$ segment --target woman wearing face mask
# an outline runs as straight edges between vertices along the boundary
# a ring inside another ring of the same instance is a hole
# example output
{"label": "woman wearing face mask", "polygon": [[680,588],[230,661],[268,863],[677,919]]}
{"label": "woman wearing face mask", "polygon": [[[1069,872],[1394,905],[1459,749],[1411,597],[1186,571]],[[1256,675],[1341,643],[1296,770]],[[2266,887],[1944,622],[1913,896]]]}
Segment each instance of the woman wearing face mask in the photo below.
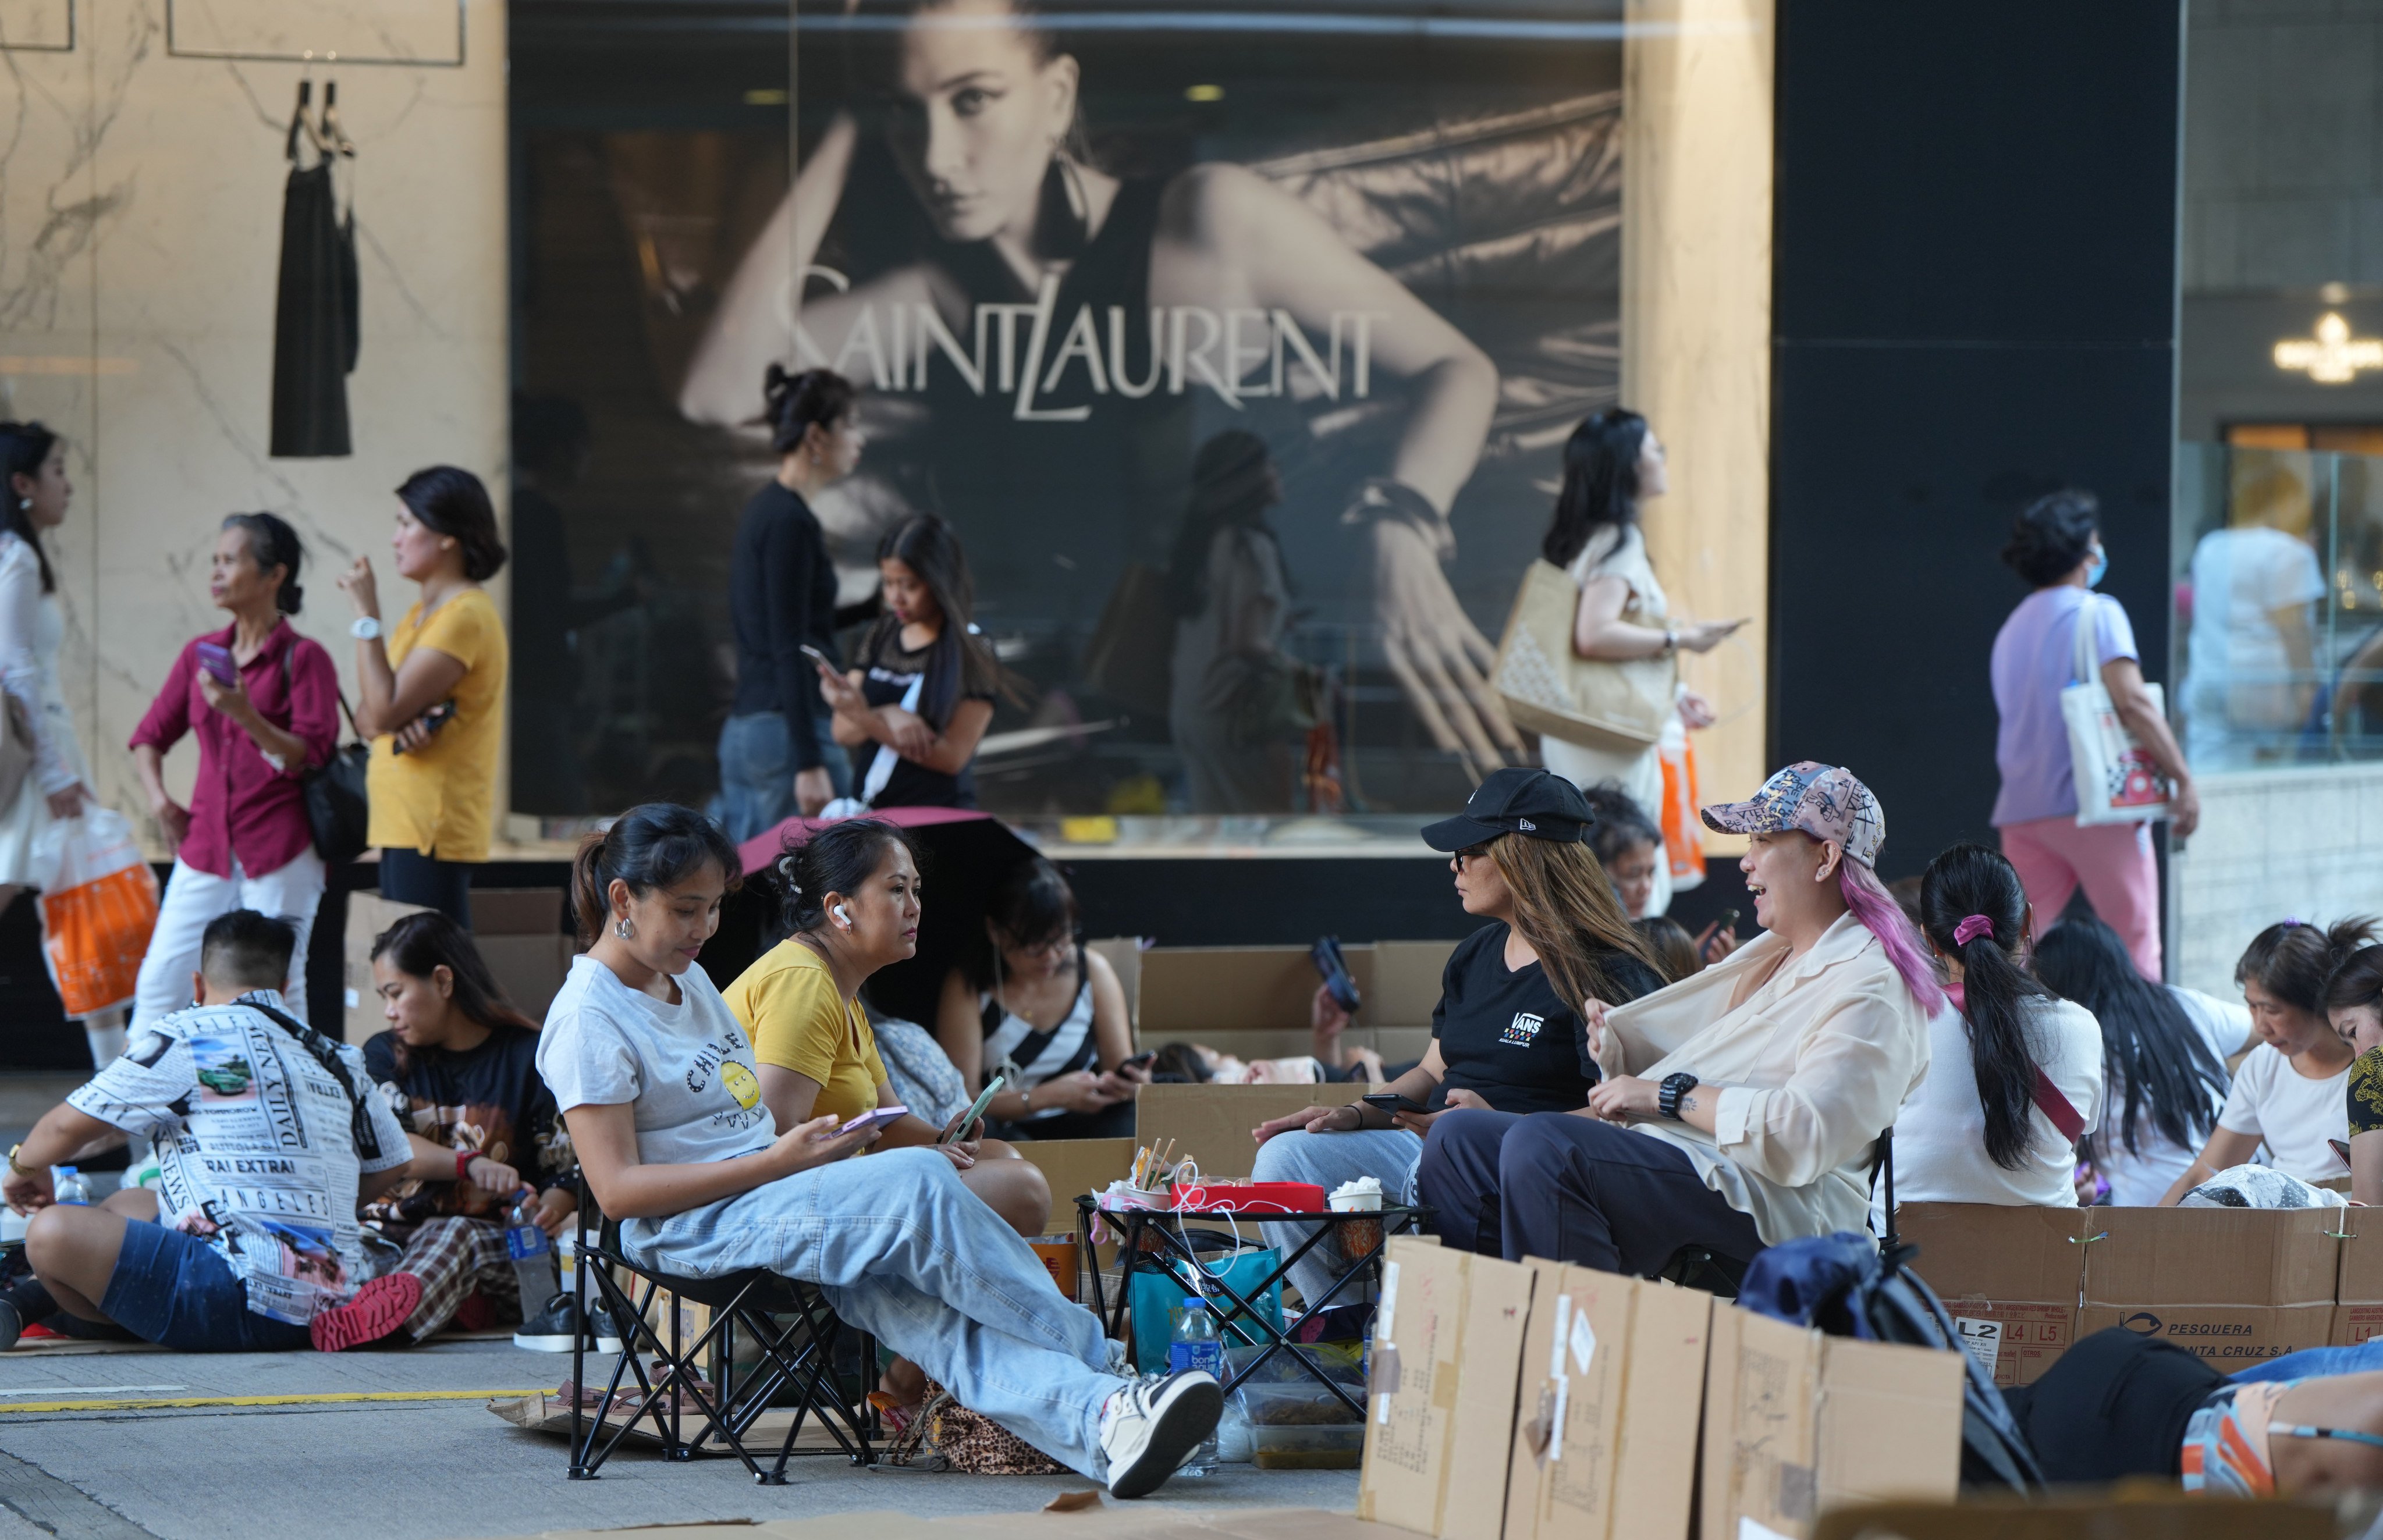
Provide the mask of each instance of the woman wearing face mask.
{"label": "woman wearing face mask", "polygon": [[766,375],[764,414],[780,463],[776,476],[751,498],[738,521],[730,597],[737,663],[735,704],[720,738],[721,814],[732,838],[741,843],[769,831],[791,815],[813,816],[850,787],[849,767],[831,738],[832,711],[820,696],[818,668],[803,647],[833,656],[837,578],[812,504],[825,488],[851,474],[863,451],[855,386],[834,372],[817,368],[791,376],[772,363]]}
{"label": "woman wearing face mask", "polygon": [[2328,1021],[2324,1004],[2326,981],[2350,954],[2375,940],[2376,921],[2352,918],[2325,929],[2289,919],[2258,932],[2239,960],[2235,972],[2261,1041],[2241,1062],[2210,1141],[2160,1201],[2172,1207],[2193,1187],[2231,1167],[2249,1163],[2265,1144],[2267,1164],[2290,1176],[2312,1181],[2340,1177],[2347,1168],[2331,1145],[2349,1137],[2348,1100],[2352,1050]]}
{"label": "woman wearing face mask", "polygon": [[2091,655],[2119,717],[2172,783],[2172,832],[2182,839],[2198,826],[2199,798],[2185,758],[2146,688],[2129,618],[2117,600],[2093,592],[2108,568],[2098,529],[2098,502],[2090,493],[2068,489],[2040,499],[2019,514],[2002,558],[2034,589],[2008,616],[1993,645],[1991,675],[1999,721],[1996,756],[2002,782],[1992,817],[2005,855],[2016,869],[2038,914],[2057,918],[2080,884],[2097,914],[2124,938],[2140,971],[2155,983],[2162,978],[2157,880],[2148,821],[2080,826],[2071,753],[2059,695],[2074,679],[2079,624],[2093,625]]}
{"label": "woman wearing face mask", "polygon": [[[1579,1107],[1599,1078],[1581,1027],[1585,1004],[1639,998],[1663,984],[1587,844],[1591,814],[1574,786],[1546,770],[1509,768],[1487,776],[1460,816],[1426,827],[1422,835],[1434,848],[1449,851],[1457,895],[1466,914],[1489,921],[1459,943],[1445,968],[1431,1042],[1420,1063],[1377,1089],[1407,1096],[1426,1110],[1388,1112],[1357,1099],[1340,1106],[1316,1105],[1257,1126],[1256,1178],[1335,1186],[1360,1176],[1378,1178],[1389,1202],[1413,1201],[1426,1134],[1451,1116],[1472,1116],[1490,1140],[1526,1113]],[[1312,1301],[1330,1284],[1330,1260],[1318,1257],[1294,1266],[1291,1279]],[[1269,1225],[1268,1240],[1287,1253],[1306,1237],[1303,1226]],[[1319,989],[1316,1010],[1338,1009]]]}
{"label": "woman wearing face mask", "polygon": [[878,551],[884,611],[869,634],[848,675],[817,666],[821,693],[834,715],[833,739],[852,750],[858,798],[871,807],[977,805],[970,763],[993,715],[995,694],[1008,690],[1006,676],[971,622],[972,590],[964,552],[948,524],[930,514],[907,520],[886,536]]}
{"label": "woman wearing face mask", "polygon": [[[954,457],[941,496],[1035,531],[987,554],[1011,564],[993,576],[1005,596],[1046,591],[1064,577],[1045,553],[1100,551],[1113,574],[1150,512],[1136,501],[1183,485],[1167,446],[1188,416],[1180,361],[1171,388],[1151,388],[1186,351],[1179,330],[1170,350],[1142,317],[1180,308],[1286,314],[1309,337],[1329,337],[1364,314],[1374,392],[1396,381],[1400,401],[1327,511],[1359,533],[1391,669],[1437,744],[1494,764],[1523,746],[1482,678],[1495,652],[1460,607],[1441,566],[1456,550],[1448,512],[1478,461],[1498,400],[1497,371],[1485,353],[1409,289],[1368,260],[1306,205],[1241,166],[1204,162],[1162,177],[1117,177],[1095,165],[1079,111],[1080,70],[1030,0],[901,0],[893,33],[855,33],[856,57],[882,117],[868,133],[844,114],[831,120],[770,227],[744,257],[688,369],[680,405],[693,420],[724,422],[742,416],[745,382],[789,343],[784,321],[786,276],[811,270],[831,219],[846,207],[855,167],[895,167],[932,232],[913,258],[803,301],[801,328],[827,358],[840,357],[864,323],[882,338],[894,307],[930,306],[955,338],[971,336],[979,305],[1047,303],[1055,363],[1068,335],[1099,339],[1100,363],[1046,369],[1026,397],[963,387],[938,358],[925,375],[936,452]],[[998,470],[966,456],[1029,410],[1043,413],[1025,451]],[[1254,354],[1236,362],[1192,363],[1193,388],[1237,393],[1266,372]]]}
{"label": "woman wearing face mask", "polygon": [[357,610],[357,731],[374,740],[368,774],[369,843],[380,848],[379,892],[386,898],[438,909],[469,928],[471,869],[488,860],[509,655],[502,619],[482,585],[501,568],[507,556],[486,488],[475,475],[455,467],[435,466],[414,474],[401,487],[392,544],[397,572],[420,585],[420,598],[384,636],[373,568],[363,555],[339,581]]}
{"label": "woman wearing face mask", "polygon": [[1135,1087],[1148,1080],[1148,1070],[1127,1064],[1132,1053],[1131,1028],[1122,985],[1105,958],[1088,951],[1079,939],[1076,900],[1064,876],[1049,860],[1037,856],[1018,864],[987,901],[984,944],[947,976],[939,1007],[937,1038],[974,1097],[996,1072],[1009,1080],[987,1108],[987,1115],[1019,1136],[1038,1139],[1129,1138],[1133,1135]]}
{"label": "woman wearing face mask", "polygon": [[[315,849],[301,778],[330,758],[339,734],[337,673],[327,651],[289,622],[300,610],[302,548],[293,528],[271,512],[234,514],[224,521],[213,554],[209,593],[234,622],[185,646],[130,744],[154,816],[176,860],[141,968],[131,1025],[136,1029],[187,1004],[205,927],[218,916],[246,907],[285,920],[298,937],[284,997],[297,1018],[307,1020],[305,967],[308,938],[327,881],[326,866]],[[176,802],[164,784],[164,755],[187,733],[197,736],[200,757],[190,807]],[[208,658],[230,670],[232,683],[223,684],[208,667]]]}
{"label": "woman wearing face mask", "polygon": [[[2074,1175],[2078,1140],[2098,1127],[2105,1100],[2101,1030],[2090,1013],[2053,993],[2019,966],[2035,920],[2015,872],[1999,853],[1961,843],[1938,855],[1922,878],[1921,933],[1948,977],[1952,1009],[1931,1017],[1929,1069],[1923,1085],[1895,1120],[1895,1195],[1898,1201],[1938,1201],[2056,1207],[2077,1206]],[[1883,1189],[1872,1199],[1872,1228],[1887,1233]]]}
{"label": "woman wearing face mask", "polygon": [[[1126,1498],[1154,1491],[1216,1425],[1223,1399],[1214,1376],[1190,1372],[1147,1386],[1115,1374],[1099,1322],[1061,1300],[1036,1254],[963,1185],[954,1161],[930,1149],[897,1149],[849,1162],[875,1136],[825,1114],[781,1132],[765,1103],[751,1041],[696,959],[713,932],[740,861],[717,824],[687,808],[648,803],[582,842],[572,883],[586,953],[576,959],[538,1037],[537,1067],[556,1096],[590,1190],[635,1260],[660,1271],[710,1277],[753,1266],[821,1286],[837,1316],[915,1361],[960,1400]],[[904,862],[868,861],[835,896],[868,936],[902,929],[900,908],[915,909]]]}
{"label": "woman wearing face mask", "polygon": [[[864,982],[879,969],[914,955],[922,906],[916,850],[899,828],[870,819],[832,822],[781,858],[782,914],[793,933],[758,959],[723,992],[729,1007],[752,1039],[763,1101],[781,1126],[790,1127],[830,1114],[840,1125],[875,1108],[898,1106],[858,996]],[[937,1144],[945,1131],[911,1114],[885,1127],[878,1148],[932,1146],[962,1174],[963,1182],[1023,1235],[1041,1235],[1049,1226],[1049,1191],[1041,1173],[1003,1142],[975,1139]]]}
{"label": "woman wearing face mask", "polygon": [[[414,1156],[398,1188],[364,1207],[364,1216],[404,1250],[397,1269],[420,1280],[420,1300],[400,1327],[413,1342],[425,1340],[463,1312],[466,1324],[485,1326],[494,1318],[484,1303],[475,1315],[466,1309],[475,1291],[519,1314],[518,1287],[504,1237],[510,1208],[525,1189],[537,1192],[534,1217],[550,1236],[560,1235],[576,1210],[570,1150],[553,1100],[535,1066],[537,1027],[509,1003],[467,932],[436,911],[405,916],[374,941],[371,956],[374,982],[389,1029],[367,1039],[363,1054],[372,1079],[405,1127]],[[557,1296],[538,1320],[524,1322],[517,1346],[569,1351],[576,1307],[569,1296]]]}
{"label": "woman wearing face mask", "polygon": [[1589,1038],[1603,1077],[1579,1113],[1538,1113],[1507,1128],[1488,1114],[1450,1113],[1430,1131],[1417,1183],[1446,1243],[1491,1255],[1545,1257],[1643,1277],[1656,1275],[1683,1246],[1697,1245],[1736,1265],[1781,1240],[1862,1227],[1877,1138],[1928,1074],[1928,1021],[1944,998],[1918,934],[1871,869],[1884,840],[1883,817],[1871,791],[1847,770],[1805,761],[1775,773],[1750,802],[1702,808],[1707,826],[1750,839],[1741,866],[1763,936],[1698,974],[1627,1005],[1589,1004]]}
{"label": "woman wearing face mask", "polygon": [[[38,421],[0,423],[0,684],[31,731],[34,760],[13,801],[0,808],[0,911],[36,881],[31,855],[39,835],[51,820],[76,818],[91,796],[89,778],[56,671],[65,622],[55,595],[56,579],[42,536],[63,522],[73,497],[63,439]],[[111,1011],[86,1022],[94,1066],[103,1067],[120,1054],[126,1039],[119,1014]]]}

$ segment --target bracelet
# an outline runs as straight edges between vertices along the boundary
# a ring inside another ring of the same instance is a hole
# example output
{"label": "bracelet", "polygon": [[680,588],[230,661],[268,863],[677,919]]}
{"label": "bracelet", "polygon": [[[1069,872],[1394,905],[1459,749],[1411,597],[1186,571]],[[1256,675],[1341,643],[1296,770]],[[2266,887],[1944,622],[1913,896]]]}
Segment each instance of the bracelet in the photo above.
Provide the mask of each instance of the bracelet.
{"label": "bracelet", "polygon": [[22,1148],[21,1141],[10,1147],[6,1155],[6,1163],[10,1171],[16,1175],[30,1177],[37,1175],[38,1168],[26,1166],[19,1161],[18,1156]]}
{"label": "bracelet", "polygon": [[455,1180],[460,1183],[468,1180],[468,1165],[472,1161],[480,1157],[481,1152],[471,1150],[460,1150],[456,1152]]}

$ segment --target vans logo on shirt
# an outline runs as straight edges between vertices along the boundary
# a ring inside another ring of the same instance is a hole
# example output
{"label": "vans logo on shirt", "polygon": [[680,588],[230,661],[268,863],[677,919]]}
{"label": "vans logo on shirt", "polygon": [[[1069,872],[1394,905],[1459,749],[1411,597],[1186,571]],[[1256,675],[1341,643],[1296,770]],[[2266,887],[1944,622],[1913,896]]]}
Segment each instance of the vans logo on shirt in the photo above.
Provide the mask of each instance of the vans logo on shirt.
{"label": "vans logo on shirt", "polygon": [[1534,1043],[1544,1024],[1545,1017],[1539,1015],[1517,1011],[1508,1027],[1502,1031],[1500,1044],[1529,1047]]}

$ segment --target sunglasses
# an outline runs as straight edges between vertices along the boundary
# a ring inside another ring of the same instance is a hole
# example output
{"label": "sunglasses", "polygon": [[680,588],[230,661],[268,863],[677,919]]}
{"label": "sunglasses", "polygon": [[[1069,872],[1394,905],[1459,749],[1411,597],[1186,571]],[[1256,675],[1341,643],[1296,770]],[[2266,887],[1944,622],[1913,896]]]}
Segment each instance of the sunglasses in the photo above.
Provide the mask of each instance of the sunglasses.
{"label": "sunglasses", "polygon": [[1475,860],[1488,858],[1490,854],[1489,846],[1485,844],[1461,848],[1453,853],[1453,858],[1461,866]]}

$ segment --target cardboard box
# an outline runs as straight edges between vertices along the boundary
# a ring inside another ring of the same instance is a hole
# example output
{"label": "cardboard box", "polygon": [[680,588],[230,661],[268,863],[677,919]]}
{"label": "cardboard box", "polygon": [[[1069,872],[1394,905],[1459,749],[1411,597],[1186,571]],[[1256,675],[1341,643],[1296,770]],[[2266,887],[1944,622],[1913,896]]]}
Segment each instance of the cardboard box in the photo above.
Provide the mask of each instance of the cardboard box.
{"label": "cardboard box", "polygon": [[2099,1234],[2087,1245],[2084,1298],[2077,1327],[2080,1337],[2114,1325],[2168,1338],[2225,1370],[2327,1343],[2333,1333],[2341,1209],[2265,1211],[2229,1209],[2096,1208],[2093,1211]]}
{"label": "cardboard box", "polygon": [[1686,1540],[1697,1485],[1696,1448],[1713,1299],[1708,1294],[1581,1267],[1565,1267],[1553,1287],[1534,1295],[1534,1315],[1548,1328],[1534,1338],[1545,1355],[1525,1360],[1522,1399],[1527,1408],[1510,1451],[1510,1504],[1504,1526],[1505,1540]]}
{"label": "cardboard box", "polygon": [[2016,1499],[1977,1496],[1952,1505],[1897,1504],[1843,1508],[1823,1517],[1814,1540],[2331,1540],[2340,1533],[2328,1505],[2270,1499],[2215,1501],[2147,1482],[2125,1487],[2112,1497],[2062,1495],[2048,1498]]}
{"label": "cardboard box", "polygon": [[1712,1312],[1703,1436],[1700,1530],[1703,1540],[1737,1540],[1762,1534],[1809,1540],[1819,1515],[1843,1504],[1898,1500],[1950,1502],[1958,1489],[1965,1362],[1959,1354],[1827,1336],[1722,1305]]}
{"label": "cardboard box", "polygon": [[1523,1346],[1534,1307],[1535,1272],[1529,1265],[1476,1255],[1469,1261],[1453,1435],[1439,1540],[1500,1540],[1507,1496],[1509,1459],[1524,1369]]}
{"label": "cardboard box", "polygon": [[[813,1518],[729,1522],[741,1540],[847,1540],[855,1534],[924,1536],[931,1540],[1403,1540],[1402,1533],[1348,1515],[1318,1509],[1185,1506],[1178,1503],[1122,1503],[1104,1499],[1079,1511],[1028,1511],[971,1514],[932,1519],[894,1510],[846,1512]],[[533,1540],[611,1540],[633,1534],[636,1540],[722,1540],[723,1522],[694,1520],[675,1524],[638,1525],[630,1529],[544,1531]],[[1088,1488],[1083,1477],[1064,1480],[1079,1491]]]}
{"label": "cardboard box", "polygon": [[343,942],[343,998],[342,1033],[345,1042],[359,1045],[388,1027],[382,1004],[375,990],[369,955],[377,937],[407,914],[426,912],[423,906],[383,899],[376,893],[360,890],[349,894]]}
{"label": "cardboard box", "polygon": [[1506,1492],[1501,1527],[1502,1540],[1532,1540],[1537,1523],[1540,1443],[1533,1426],[1535,1420],[1544,1422],[1552,1413],[1552,1394],[1546,1373],[1556,1347],[1556,1312],[1552,1302],[1562,1290],[1566,1265],[1538,1258],[1525,1258],[1522,1264],[1533,1274],[1533,1308],[1524,1335],[1516,1411],[1510,1423]]}
{"label": "cardboard box", "polygon": [[[1139,954],[1139,989],[1129,997],[1135,1004],[1138,1041],[1146,1048],[1179,1040],[1202,1041],[1247,1060],[1311,1053],[1310,1005],[1319,979],[1304,945],[1153,948]],[[1456,942],[1389,942],[1343,945],[1344,960],[1364,1003],[1344,1040],[1349,1045],[1373,1047],[1389,1059],[1419,1058],[1428,1041],[1433,1011],[1439,998],[1441,974]]]}
{"label": "cardboard box", "polygon": [[1077,1195],[1104,1189],[1113,1181],[1130,1175],[1137,1141],[1131,1139],[1019,1141],[1013,1148],[1043,1172],[1050,1188],[1051,1206],[1046,1234],[1075,1234],[1078,1228]]}
{"label": "cardboard box", "polygon": [[2089,1237],[2100,1233],[2100,1211],[1957,1203],[1899,1203],[1896,1223],[1902,1239],[1920,1248],[1910,1269],[1939,1294],[1969,1351],[2002,1386],[2032,1383],[2076,1340]]}
{"label": "cardboard box", "polygon": [[2339,1211],[2347,1236],[2340,1240],[2336,1300],[2328,1339],[2335,1346],[2358,1345],[2383,1332],[2383,1212],[2366,1209]]}
{"label": "cardboard box", "polygon": [[1135,1141],[1154,1147],[1172,1138],[1178,1154],[1191,1154],[1205,1179],[1241,1179],[1251,1177],[1258,1147],[1252,1132],[1258,1124],[1316,1104],[1337,1107],[1352,1100],[1364,1087],[1293,1085],[1235,1086],[1165,1084],[1142,1087],[1137,1095]]}
{"label": "cardboard box", "polygon": [[[471,894],[475,942],[507,997],[533,1022],[541,1022],[577,950],[574,937],[562,932],[562,889],[475,889]],[[344,1041],[359,1044],[387,1027],[373,984],[370,955],[376,939],[403,916],[423,911],[422,906],[393,902],[367,890],[350,893],[343,942]]]}
{"label": "cardboard box", "polygon": [[1459,1386],[1458,1365],[1466,1310],[1466,1283],[1473,1256],[1416,1237],[1395,1237],[1388,1242],[1381,1309],[1374,1344],[1357,1516],[1435,1535],[1441,1532],[1451,1464]]}

